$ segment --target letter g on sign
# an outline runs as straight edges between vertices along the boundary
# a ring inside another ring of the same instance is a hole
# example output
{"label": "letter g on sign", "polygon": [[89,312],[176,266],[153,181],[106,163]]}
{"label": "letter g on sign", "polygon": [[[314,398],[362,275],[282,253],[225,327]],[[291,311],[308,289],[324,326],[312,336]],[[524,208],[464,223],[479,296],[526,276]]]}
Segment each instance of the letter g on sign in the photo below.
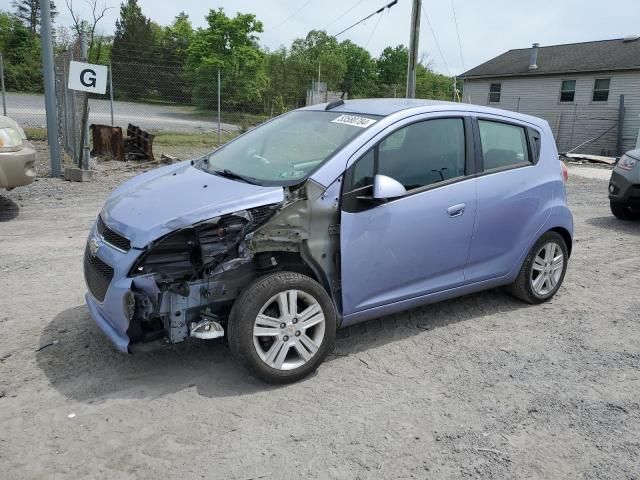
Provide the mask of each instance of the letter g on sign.
{"label": "letter g on sign", "polygon": [[80,81],[84,86],[89,87],[95,87],[96,85],[96,73],[94,70],[90,69],[84,69],[80,74]]}

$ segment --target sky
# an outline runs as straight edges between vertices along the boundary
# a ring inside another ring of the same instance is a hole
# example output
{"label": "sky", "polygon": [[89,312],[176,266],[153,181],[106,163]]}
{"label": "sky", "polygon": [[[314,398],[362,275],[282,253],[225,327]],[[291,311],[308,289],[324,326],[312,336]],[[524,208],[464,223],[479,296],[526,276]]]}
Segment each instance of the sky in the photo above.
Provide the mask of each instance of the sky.
{"label": "sky", "polygon": [[[610,0],[604,3],[600,0],[538,0],[534,2],[519,0],[423,0],[419,51],[432,62],[432,68],[441,73],[455,75],[480,64],[510,49],[530,47],[535,42],[545,45],[617,38],[640,33],[640,0]],[[282,45],[287,46],[296,38],[303,37],[310,29],[324,29],[330,34],[336,34],[389,2],[391,0],[203,0],[182,0],[178,2],[163,0],[139,0],[143,13],[159,24],[168,25],[181,10],[189,15],[195,27],[205,27],[205,14],[212,8],[223,8],[229,16],[238,12],[255,14],[264,24],[264,33],[260,34],[260,44],[272,50]],[[402,44],[408,45],[412,0],[399,0],[396,5],[339,36],[337,40],[349,39],[366,48],[376,57],[386,46]],[[112,7],[99,25],[98,30],[105,34],[113,33],[119,12],[120,0],[105,0],[106,5]],[[56,24],[68,25],[72,22],[63,0],[57,0],[59,14]],[[84,0],[74,0],[74,7],[88,15]],[[0,10],[11,10],[11,0],[0,0]],[[460,38],[459,43],[454,18],[454,10],[457,20]]]}

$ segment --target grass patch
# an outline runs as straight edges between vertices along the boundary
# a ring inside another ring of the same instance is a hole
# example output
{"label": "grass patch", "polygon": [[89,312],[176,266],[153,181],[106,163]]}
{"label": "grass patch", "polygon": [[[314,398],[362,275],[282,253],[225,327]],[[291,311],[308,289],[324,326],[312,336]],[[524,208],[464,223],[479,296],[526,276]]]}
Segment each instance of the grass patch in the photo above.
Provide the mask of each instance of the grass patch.
{"label": "grass patch", "polygon": [[[221,122],[224,123],[248,127],[257,125],[269,119],[269,116],[264,114],[257,114],[235,111],[221,111]],[[215,122],[217,121],[217,111],[211,110],[198,109],[196,112],[199,118],[206,118],[210,121]]]}
{"label": "grass patch", "polygon": [[[159,132],[155,134],[154,142],[154,146],[192,147],[213,147],[217,145],[217,132],[203,133],[191,133],[169,132]],[[221,132],[221,143],[225,143],[236,136],[236,134]]]}
{"label": "grass patch", "polygon": [[33,141],[47,141],[47,128],[24,128],[24,130],[28,140]]}

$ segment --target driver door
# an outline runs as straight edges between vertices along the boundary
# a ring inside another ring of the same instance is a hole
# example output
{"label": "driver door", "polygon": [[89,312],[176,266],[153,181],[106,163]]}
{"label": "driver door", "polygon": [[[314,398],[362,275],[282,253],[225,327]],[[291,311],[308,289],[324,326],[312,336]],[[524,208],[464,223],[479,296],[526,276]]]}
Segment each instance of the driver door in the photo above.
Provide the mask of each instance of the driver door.
{"label": "driver door", "polygon": [[[472,176],[473,143],[470,119],[462,115],[455,117],[429,118],[406,125],[389,132],[346,170],[341,207],[341,269],[344,316],[459,286],[464,283],[464,271],[469,251],[476,210],[476,180]],[[373,177],[377,174],[386,175],[402,183],[408,192],[404,196],[377,203],[371,199]]]}

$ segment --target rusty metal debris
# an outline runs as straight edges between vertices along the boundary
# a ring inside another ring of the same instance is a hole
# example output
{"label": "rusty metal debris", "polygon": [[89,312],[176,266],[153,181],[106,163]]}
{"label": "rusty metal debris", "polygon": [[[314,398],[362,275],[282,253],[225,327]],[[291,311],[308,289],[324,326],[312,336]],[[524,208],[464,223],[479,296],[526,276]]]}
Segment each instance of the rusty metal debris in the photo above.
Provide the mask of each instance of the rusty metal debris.
{"label": "rusty metal debris", "polygon": [[136,126],[129,124],[127,128],[127,137],[125,140],[125,147],[129,159],[144,160],[154,160],[153,149],[153,140],[155,136],[143,130]]}
{"label": "rusty metal debris", "polygon": [[91,129],[93,149],[90,155],[123,161],[125,158],[125,150],[123,137],[121,127],[113,127],[109,125],[103,125],[91,124]]}
{"label": "rusty metal debris", "polygon": [[99,156],[106,159],[125,160],[146,160],[151,161],[155,160],[153,153],[153,143],[154,135],[147,132],[132,124],[128,124],[126,137],[123,137],[122,128],[105,125],[92,124],[91,126],[93,145],[92,155]]}

